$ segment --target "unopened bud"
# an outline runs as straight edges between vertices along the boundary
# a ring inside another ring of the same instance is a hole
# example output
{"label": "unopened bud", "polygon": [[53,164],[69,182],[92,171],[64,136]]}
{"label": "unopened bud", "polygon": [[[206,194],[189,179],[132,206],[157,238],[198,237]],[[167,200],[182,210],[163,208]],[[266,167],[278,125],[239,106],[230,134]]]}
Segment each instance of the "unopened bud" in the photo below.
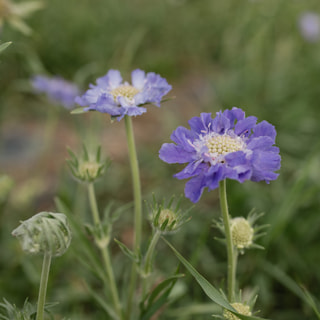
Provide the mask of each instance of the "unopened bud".
{"label": "unopened bud", "polygon": [[63,213],[40,212],[29,219],[25,221],[22,221],[20,226],[13,230],[12,235],[18,238],[22,246],[23,251],[32,254],[41,254],[48,253],[54,256],[60,256],[65,253],[69,246],[71,241],[71,231],[66,217]]}
{"label": "unopened bud", "polygon": [[233,243],[236,248],[241,249],[247,248],[251,246],[253,242],[254,230],[249,222],[249,221],[242,217],[236,217],[238,218],[231,219],[231,223],[230,224],[232,239]]}

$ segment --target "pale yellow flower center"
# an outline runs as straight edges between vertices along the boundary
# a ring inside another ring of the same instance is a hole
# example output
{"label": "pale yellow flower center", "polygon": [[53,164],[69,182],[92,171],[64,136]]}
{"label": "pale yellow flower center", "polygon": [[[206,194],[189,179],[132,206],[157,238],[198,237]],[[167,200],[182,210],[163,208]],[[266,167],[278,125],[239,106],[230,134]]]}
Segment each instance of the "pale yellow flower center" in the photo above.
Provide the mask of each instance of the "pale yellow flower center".
{"label": "pale yellow flower center", "polygon": [[[242,303],[236,302],[234,303],[232,303],[231,306],[239,313],[243,315],[251,316],[252,314],[249,306]],[[224,318],[228,320],[240,320],[240,318],[236,316],[229,311],[225,309],[223,313]]]}
{"label": "pale yellow flower center", "polygon": [[117,97],[124,97],[130,100],[132,100],[136,94],[140,92],[138,89],[133,86],[129,85],[121,85],[111,91],[110,93],[113,97],[116,102]]}
{"label": "pale yellow flower center", "polygon": [[96,162],[91,162],[87,161],[89,162],[83,162],[79,164],[79,168],[78,170],[81,177],[81,178],[86,179],[88,175],[89,177],[90,178],[94,178],[97,176],[99,168],[100,168],[100,164]]}
{"label": "pale yellow flower center", "polygon": [[205,145],[209,148],[209,153],[215,155],[225,155],[229,153],[239,151],[244,149],[244,145],[242,141],[227,135],[216,135],[207,140]]}
{"label": "pale yellow flower center", "polygon": [[172,210],[168,209],[164,209],[162,210],[161,210],[158,221],[160,226],[168,219],[168,223],[166,224],[169,226],[176,220],[176,216],[175,214]]}
{"label": "pale yellow flower center", "polygon": [[235,218],[231,220],[231,232],[233,244],[239,249],[241,249],[249,247],[252,243],[253,239],[254,231],[250,224],[245,218],[239,217],[240,218]]}

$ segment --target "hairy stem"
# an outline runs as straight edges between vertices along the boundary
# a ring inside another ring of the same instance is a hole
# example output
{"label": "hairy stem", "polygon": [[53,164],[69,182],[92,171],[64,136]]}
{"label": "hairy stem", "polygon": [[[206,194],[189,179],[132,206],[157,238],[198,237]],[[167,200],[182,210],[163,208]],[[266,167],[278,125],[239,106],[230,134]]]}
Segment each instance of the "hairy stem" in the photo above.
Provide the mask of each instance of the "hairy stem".
{"label": "hairy stem", "polygon": [[[141,195],[140,176],[137,156],[135,144],[131,117],[126,115],[125,118],[125,124],[127,140],[129,156],[130,163],[132,175],[132,179],[134,202],[134,250],[137,255],[140,251],[142,228],[142,210]],[[137,269],[135,264],[133,264],[131,272],[131,277],[129,287],[128,299],[127,310],[127,315],[126,319],[130,319],[131,312],[132,308],[133,298],[136,285],[137,277]]]}
{"label": "hairy stem", "polygon": [[228,284],[228,298],[230,302],[234,302],[235,286],[236,264],[236,257],[231,234],[228,208],[226,190],[226,180],[222,180],[219,184],[219,189],[220,203],[222,214],[226,239],[227,250],[228,270],[227,274],[228,274],[227,278]]}
{"label": "hairy stem", "polygon": [[[109,251],[108,246],[102,247],[98,246],[100,250],[105,268],[110,287],[111,294],[116,313],[117,313],[119,320],[122,319],[122,313],[121,306],[119,298],[118,291],[113,270]],[[99,232],[101,232],[101,236],[104,237],[104,233],[100,218],[95,193],[94,184],[89,182],[88,187],[88,191],[89,199],[94,225],[100,229]]]}
{"label": "hairy stem", "polygon": [[51,260],[51,253],[46,252],[44,255],[40,284],[38,300],[37,309],[37,313],[36,320],[43,320],[44,318],[44,308],[45,304],[47,287],[49,275]]}

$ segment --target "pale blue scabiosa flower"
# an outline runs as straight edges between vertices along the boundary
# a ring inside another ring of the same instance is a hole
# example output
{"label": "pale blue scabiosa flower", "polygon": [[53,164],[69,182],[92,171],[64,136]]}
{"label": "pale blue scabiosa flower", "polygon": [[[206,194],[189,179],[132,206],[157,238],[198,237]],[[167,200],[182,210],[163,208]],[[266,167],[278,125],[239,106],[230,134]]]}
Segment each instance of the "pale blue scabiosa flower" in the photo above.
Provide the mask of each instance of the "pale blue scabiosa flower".
{"label": "pale blue scabiosa flower", "polygon": [[67,81],[60,77],[54,76],[56,77],[50,77],[37,75],[32,78],[31,82],[33,87],[36,92],[41,93],[45,93],[50,100],[61,105],[67,109],[72,109],[75,105],[74,101],[76,96],[80,95],[80,90],[74,83]]}
{"label": "pale blue scabiosa flower", "polygon": [[185,185],[185,196],[193,202],[197,202],[200,198],[204,189],[213,190],[219,186],[219,182],[227,178],[242,182],[246,180],[270,182],[279,176],[273,172],[280,168],[280,157],[278,147],[274,146],[276,134],[274,126],[265,121],[256,124],[257,118],[253,116],[245,117],[244,111],[235,107],[230,110],[220,111],[213,120],[210,113],[201,113],[200,117],[195,117],[189,120],[190,130],[184,127],[179,127],[172,133],[171,138],[175,143],[166,143],[162,145],[159,154],[161,159],[168,163],[189,163],[183,170],[174,176],[179,179],[191,178]]}
{"label": "pale blue scabiosa flower", "polygon": [[320,36],[320,17],[318,14],[311,12],[304,12],[300,17],[299,21],[299,25],[300,31],[304,39],[310,42],[315,42],[319,40]]}
{"label": "pale blue scabiosa flower", "polygon": [[142,105],[149,104],[154,104],[159,107],[163,96],[167,94],[172,88],[167,82],[166,80],[159,75],[152,72],[146,73],[142,70],[136,69],[131,74],[132,83],[124,82],[119,71],[117,70],[109,70],[105,76],[98,78],[95,85],[90,85],[90,89],[82,96],[76,98],[76,102],[83,107],[87,106],[83,111],[88,111],[95,110],[103,113],[107,113],[114,117],[119,121],[126,115],[131,116],[135,116],[140,115],[146,112],[146,108],[142,107]]}

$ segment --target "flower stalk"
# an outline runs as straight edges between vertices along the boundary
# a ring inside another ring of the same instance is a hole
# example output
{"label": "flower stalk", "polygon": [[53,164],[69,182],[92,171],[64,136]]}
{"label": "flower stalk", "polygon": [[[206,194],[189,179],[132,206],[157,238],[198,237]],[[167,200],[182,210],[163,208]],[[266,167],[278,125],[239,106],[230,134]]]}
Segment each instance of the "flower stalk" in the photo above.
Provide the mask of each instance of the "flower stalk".
{"label": "flower stalk", "polygon": [[[122,319],[122,313],[121,306],[119,298],[118,291],[115,280],[115,278],[111,263],[110,254],[107,246],[101,247],[103,246],[98,246],[101,252],[107,275],[109,282],[111,294],[114,306],[119,319]],[[102,237],[104,237],[104,233],[100,218],[96,199],[94,186],[93,182],[88,183],[88,193],[91,210],[93,220],[96,227],[99,227]]]}
{"label": "flower stalk", "polygon": [[228,270],[227,274],[228,292],[228,298],[230,302],[234,302],[235,286],[236,271],[237,257],[237,253],[233,245],[231,232],[229,215],[227,199],[226,190],[226,180],[219,181],[219,188],[220,204],[221,208],[226,240],[227,250],[227,261],[228,265],[227,270]]}
{"label": "flower stalk", "polygon": [[[137,255],[140,250],[141,237],[142,229],[142,210],[141,193],[140,176],[137,156],[132,125],[132,121],[130,117],[126,115],[125,118],[125,124],[129,156],[132,175],[133,192],[134,200],[134,250]],[[135,265],[132,266],[130,285],[129,288],[129,292],[127,310],[127,315],[131,314],[133,295],[135,289],[137,276],[137,270]]]}
{"label": "flower stalk", "polygon": [[43,320],[44,318],[44,308],[46,296],[49,274],[52,256],[50,252],[45,252],[43,261],[41,277],[40,284],[38,299],[36,320]]}

